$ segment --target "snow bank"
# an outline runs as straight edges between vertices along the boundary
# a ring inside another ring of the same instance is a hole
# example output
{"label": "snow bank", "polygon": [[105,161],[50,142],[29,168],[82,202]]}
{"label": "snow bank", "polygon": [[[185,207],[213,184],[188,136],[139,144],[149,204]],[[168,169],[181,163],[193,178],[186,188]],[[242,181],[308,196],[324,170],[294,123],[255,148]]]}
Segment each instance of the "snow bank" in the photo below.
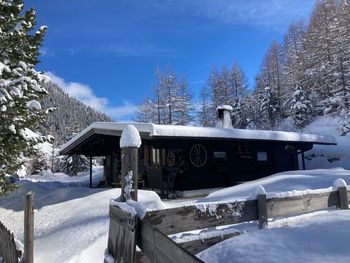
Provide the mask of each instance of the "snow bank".
{"label": "snow bank", "polygon": [[256,189],[260,186],[264,187],[268,198],[277,197],[281,198],[286,197],[327,192],[333,191],[333,183],[336,179],[341,178],[348,184],[350,183],[350,171],[342,168],[336,168],[332,169],[320,169],[304,171],[300,170],[280,173],[253,181],[220,190],[214,192],[202,199],[198,200],[198,202],[230,202],[251,199],[256,199]]}
{"label": "snow bank", "polygon": [[350,241],[350,211],[334,211],[322,213],[315,213],[306,217],[302,215],[302,220],[290,219],[284,219],[283,224],[284,227],[256,231],[240,235],[222,242],[196,255],[206,262],[231,262],[233,258],[235,262],[249,263],[264,262],[278,263],[282,262],[286,263],[303,262],[349,262],[350,252],[347,245]]}
{"label": "snow bank", "polygon": [[306,163],[306,168],[308,169],[329,168],[342,167],[345,169],[350,169],[350,133],[345,136],[340,136],[337,128],[339,125],[336,119],[331,117],[318,117],[309,125],[304,128],[301,132],[310,133],[326,134],[331,135],[336,139],[338,145],[315,145],[313,149],[305,153]]}

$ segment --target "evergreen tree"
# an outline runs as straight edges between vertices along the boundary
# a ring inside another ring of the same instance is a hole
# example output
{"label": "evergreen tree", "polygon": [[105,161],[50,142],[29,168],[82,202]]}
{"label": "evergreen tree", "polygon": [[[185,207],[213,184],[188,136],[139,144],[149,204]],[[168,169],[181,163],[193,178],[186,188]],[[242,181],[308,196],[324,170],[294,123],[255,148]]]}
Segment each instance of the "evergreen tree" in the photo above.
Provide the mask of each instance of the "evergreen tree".
{"label": "evergreen tree", "polygon": [[[60,166],[62,170],[62,171],[71,176],[74,176],[81,172],[88,170],[89,166],[89,162],[88,158],[82,155],[76,154],[69,156],[64,156],[60,161],[59,167]],[[79,125],[80,124],[76,123],[72,126],[67,128],[67,132],[69,135],[66,140],[67,141],[73,137],[80,131],[79,129]]]}
{"label": "evergreen tree", "polygon": [[266,124],[268,123],[270,127],[266,127],[270,129],[275,127],[279,110],[278,100],[276,96],[270,87],[267,86],[259,95],[258,99],[257,104],[259,108],[260,116],[262,117],[261,121]]}
{"label": "evergreen tree", "polygon": [[66,156],[62,161],[62,170],[67,174],[71,176],[74,176],[81,172],[87,171],[89,168],[89,162],[87,158],[84,156],[75,154],[71,156]]}
{"label": "evergreen tree", "polygon": [[303,89],[302,87],[298,86],[297,85],[293,94],[293,99],[291,103],[291,116],[296,127],[301,128],[305,127],[305,125],[309,124],[312,120],[313,106],[307,94]]}
{"label": "evergreen tree", "polygon": [[33,8],[23,13],[23,1],[19,0],[4,0],[0,2],[0,120],[0,195],[6,194],[12,188],[5,177],[15,172],[20,166],[22,157],[32,155],[35,151],[33,146],[44,138],[37,136],[32,136],[33,132],[37,129],[38,124],[43,118],[45,113],[37,99],[46,93],[40,82],[42,76],[34,69],[38,62],[39,48],[43,39],[47,27],[40,27],[39,30],[32,34],[36,23],[36,16]]}
{"label": "evergreen tree", "polygon": [[215,116],[212,111],[211,112],[212,106],[210,100],[210,94],[207,87],[203,86],[200,92],[199,109],[199,111],[197,115],[197,124],[200,126],[206,127],[210,127],[215,125]]}

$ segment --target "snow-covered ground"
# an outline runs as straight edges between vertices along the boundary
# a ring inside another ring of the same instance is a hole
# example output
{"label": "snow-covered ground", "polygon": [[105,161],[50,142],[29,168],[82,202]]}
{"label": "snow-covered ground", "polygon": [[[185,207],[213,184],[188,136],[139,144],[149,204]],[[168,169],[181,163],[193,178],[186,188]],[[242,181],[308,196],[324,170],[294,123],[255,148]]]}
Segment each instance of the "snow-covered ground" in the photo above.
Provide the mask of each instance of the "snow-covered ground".
{"label": "snow-covered ground", "polygon": [[[35,262],[103,262],[104,252],[107,245],[108,227],[109,222],[108,211],[110,200],[119,197],[120,189],[89,189],[89,173],[83,173],[75,177],[70,177],[64,174],[44,173],[23,179],[17,183],[19,188],[6,197],[0,197],[0,220],[14,232],[16,238],[23,242],[23,218],[24,196],[28,191],[35,191]],[[235,225],[233,228],[239,231],[241,235],[218,244],[199,254],[202,259],[208,262],[229,262],[233,258],[238,262],[349,262],[350,252],[346,245],[350,242],[350,211],[340,211],[330,209],[304,215],[279,219],[270,219],[269,229],[259,230],[256,222]],[[350,135],[341,137],[337,135],[338,146],[318,146],[308,153],[307,168],[316,170],[287,172],[274,175],[255,181],[217,191],[202,199],[161,201],[155,193],[147,191],[140,191],[139,198],[148,208],[171,207],[186,204],[205,202],[222,202],[243,199],[254,198],[257,186],[264,186],[268,196],[301,194],[315,190],[330,191],[335,179],[342,178],[350,185],[350,171],[342,168],[350,169]],[[321,117],[307,127],[304,131],[336,135],[334,120]],[[102,166],[93,169],[93,184],[96,185],[102,177]],[[193,233],[175,235],[174,240],[190,240]]]}

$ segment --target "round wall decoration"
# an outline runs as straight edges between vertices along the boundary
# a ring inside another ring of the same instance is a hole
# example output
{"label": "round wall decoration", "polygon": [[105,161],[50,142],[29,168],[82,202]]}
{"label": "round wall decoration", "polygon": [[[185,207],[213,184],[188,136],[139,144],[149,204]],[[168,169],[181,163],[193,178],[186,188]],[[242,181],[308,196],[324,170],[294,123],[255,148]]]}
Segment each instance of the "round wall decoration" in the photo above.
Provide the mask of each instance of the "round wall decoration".
{"label": "round wall decoration", "polygon": [[206,148],[202,145],[201,144],[197,144],[193,146],[190,151],[190,161],[192,165],[196,167],[200,167],[204,166],[207,160],[207,152]]}

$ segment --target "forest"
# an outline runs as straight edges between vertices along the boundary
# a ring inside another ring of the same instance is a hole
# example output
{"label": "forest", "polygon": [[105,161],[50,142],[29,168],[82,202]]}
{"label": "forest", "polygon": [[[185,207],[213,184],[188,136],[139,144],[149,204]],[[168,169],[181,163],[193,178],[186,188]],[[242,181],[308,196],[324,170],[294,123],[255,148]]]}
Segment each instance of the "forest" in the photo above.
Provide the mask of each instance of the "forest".
{"label": "forest", "polygon": [[220,69],[213,67],[205,84],[195,100],[190,88],[185,79],[178,76],[169,69],[163,71],[157,67],[156,74],[156,82],[150,95],[139,105],[135,120],[142,122],[151,122],[162,124],[214,126],[216,118],[215,114],[217,105],[231,105],[233,109],[232,117],[233,127],[237,128],[260,129],[285,129],[281,123],[289,121],[295,129],[300,129],[312,121],[315,116],[324,115],[334,116],[338,120],[339,126],[339,134],[344,135],[348,133],[350,129],[349,97],[350,93],[350,8],[349,1],[324,0],[316,2],[308,23],[301,21],[296,21],[291,23],[281,42],[273,41],[267,50],[255,79],[254,87],[249,87],[244,71],[236,60],[230,66],[225,65]]}

